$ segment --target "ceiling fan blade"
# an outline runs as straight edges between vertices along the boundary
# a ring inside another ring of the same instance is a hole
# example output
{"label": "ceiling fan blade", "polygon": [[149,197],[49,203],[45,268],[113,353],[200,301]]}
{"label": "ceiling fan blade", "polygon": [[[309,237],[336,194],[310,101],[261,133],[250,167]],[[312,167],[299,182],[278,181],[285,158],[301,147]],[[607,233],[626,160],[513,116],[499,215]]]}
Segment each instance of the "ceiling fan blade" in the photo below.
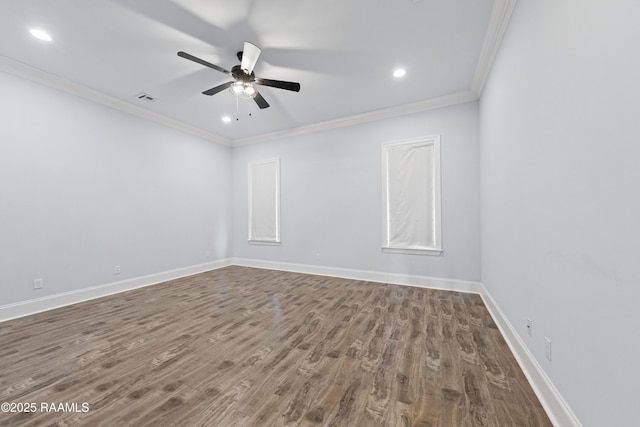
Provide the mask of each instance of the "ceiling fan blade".
{"label": "ceiling fan blade", "polygon": [[270,106],[269,104],[262,96],[259,92],[256,92],[256,97],[255,95],[254,99],[256,103],[259,107],[260,109],[264,109],[269,107]]}
{"label": "ceiling fan blade", "polygon": [[261,85],[272,87],[298,92],[300,91],[300,84],[295,82],[291,82],[285,81],[275,80],[260,78],[256,78],[254,83]]}
{"label": "ceiling fan blade", "polygon": [[232,82],[227,82],[202,92],[204,95],[208,95],[210,96],[220,92],[230,87],[234,82],[235,81],[230,81]]}
{"label": "ceiling fan blade", "polygon": [[231,72],[223,68],[196,57],[192,55],[182,51],[180,51],[176,54],[181,57],[192,61],[205,66],[227,74],[231,74]]}
{"label": "ceiling fan blade", "polygon": [[248,74],[251,74],[256,63],[261,53],[261,49],[249,42],[245,42],[243,50],[242,55],[241,69],[246,70]]}

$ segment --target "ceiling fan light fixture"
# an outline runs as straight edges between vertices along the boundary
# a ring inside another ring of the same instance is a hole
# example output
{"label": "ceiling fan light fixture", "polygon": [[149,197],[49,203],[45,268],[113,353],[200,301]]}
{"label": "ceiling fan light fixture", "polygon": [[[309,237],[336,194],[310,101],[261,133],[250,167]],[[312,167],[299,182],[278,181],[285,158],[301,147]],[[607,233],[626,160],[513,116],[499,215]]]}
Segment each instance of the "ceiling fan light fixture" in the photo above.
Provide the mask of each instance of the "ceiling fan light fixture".
{"label": "ceiling fan light fixture", "polygon": [[247,82],[237,81],[232,83],[229,89],[231,93],[240,98],[245,99],[251,99],[255,97],[257,93],[256,89],[254,88],[253,84]]}
{"label": "ceiling fan light fixture", "polygon": [[253,85],[249,84],[247,84],[244,89],[244,94],[245,94],[252,98],[256,96],[256,91]]}

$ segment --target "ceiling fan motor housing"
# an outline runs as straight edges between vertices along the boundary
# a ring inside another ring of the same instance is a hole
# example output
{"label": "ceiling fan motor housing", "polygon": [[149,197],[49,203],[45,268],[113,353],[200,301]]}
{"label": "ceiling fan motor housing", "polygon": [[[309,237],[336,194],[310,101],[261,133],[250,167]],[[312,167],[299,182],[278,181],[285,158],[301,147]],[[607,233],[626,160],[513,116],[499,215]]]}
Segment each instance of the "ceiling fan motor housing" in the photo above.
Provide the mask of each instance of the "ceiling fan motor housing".
{"label": "ceiling fan motor housing", "polygon": [[238,81],[246,82],[250,83],[255,81],[255,75],[252,71],[250,75],[244,70],[242,69],[240,65],[237,65],[232,68],[231,73],[234,79]]}

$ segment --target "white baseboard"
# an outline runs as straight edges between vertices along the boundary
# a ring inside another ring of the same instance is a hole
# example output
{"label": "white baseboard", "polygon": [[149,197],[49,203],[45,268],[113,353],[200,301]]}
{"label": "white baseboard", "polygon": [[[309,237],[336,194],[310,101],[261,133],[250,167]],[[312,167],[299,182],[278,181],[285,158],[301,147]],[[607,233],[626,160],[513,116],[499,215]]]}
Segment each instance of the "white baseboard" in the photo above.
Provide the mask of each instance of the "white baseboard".
{"label": "white baseboard", "polygon": [[177,269],[129,279],[47,296],[43,297],[0,306],[0,322],[9,320],[49,310],[151,285],[232,265],[287,271],[385,283],[472,293],[481,293],[481,283],[447,279],[392,273],[379,272],[279,262],[237,258],[231,258]]}
{"label": "white baseboard", "polygon": [[482,287],[479,282],[421,276],[395,273],[350,269],[313,265],[249,259],[239,258],[231,258],[232,264],[240,266],[318,275],[382,283],[394,284],[418,287],[444,290],[471,293],[481,293]]}
{"label": "white baseboard", "polygon": [[158,273],[86,288],[76,290],[0,306],[0,322],[17,318],[77,303],[105,296],[152,285],[167,281],[216,269],[231,265],[230,259],[220,260]]}
{"label": "white baseboard", "polygon": [[554,426],[559,427],[582,427],[581,423],[528,349],[511,323],[493,299],[485,287],[481,285],[482,290],[481,297],[516,359]]}
{"label": "white baseboard", "polygon": [[375,282],[444,290],[480,294],[486,306],[553,424],[558,427],[582,427],[580,422],[526,346],[512,325],[486,289],[481,283],[477,282],[403,274],[350,269],[322,266],[239,258],[230,258],[130,279],[53,295],[2,306],[0,306],[0,322],[17,318],[97,298],[159,283],[232,265],[294,272]]}
{"label": "white baseboard", "polygon": [[483,285],[479,282],[475,282],[393,273],[349,269],[321,266],[238,258],[232,258],[233,265],[319,275],[419,287],[480,294],[487,308],[494,320],[554,426],[559,427],[582,427],[580,422],[555,387],[544,371],[527,348],[509,321]]}

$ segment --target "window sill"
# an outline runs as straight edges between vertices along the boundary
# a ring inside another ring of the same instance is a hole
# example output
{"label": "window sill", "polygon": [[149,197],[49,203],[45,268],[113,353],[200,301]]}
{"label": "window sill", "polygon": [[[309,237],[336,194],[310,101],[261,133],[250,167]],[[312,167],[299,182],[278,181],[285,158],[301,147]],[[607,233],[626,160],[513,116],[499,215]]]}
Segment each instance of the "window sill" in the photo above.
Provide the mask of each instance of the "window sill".
{"label": "window sill", "polygon": [[279,241],[268,241],[252,240],[248,240],[248,244],[255,245],[277,246],[281,246],[281,242]]}
{"label": "window sill", "polygon": [[435,248],[431,249],[420,249],[404,248],[382,247],[382,251],[386,253],[407,254],[419,255],[432,256],[439,256],[443,253],[442,249]]}

